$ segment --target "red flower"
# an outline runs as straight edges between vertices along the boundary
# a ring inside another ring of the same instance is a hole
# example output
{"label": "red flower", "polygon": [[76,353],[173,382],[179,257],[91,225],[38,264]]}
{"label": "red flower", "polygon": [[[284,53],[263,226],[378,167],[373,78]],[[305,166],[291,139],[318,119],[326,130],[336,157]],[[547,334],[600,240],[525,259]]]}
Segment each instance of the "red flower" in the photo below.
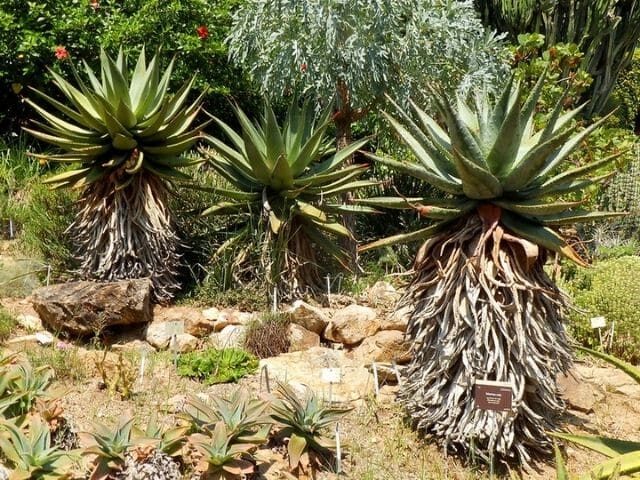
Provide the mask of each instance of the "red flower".
{"label": "red flower", "polygon": [[55,55],[58,60],[68,59],[69,55],[67,49],[63,46],[60,45],[55,48]]}
{"label": "red flower", "polygon": [[202,40],[206,39],[209,35],[209,33],[208,29],[206,25],[201,25],[195,29],[200,39]]}
{"label": "red flower", "polygon": [[98,0],[90,0],[90,6],[95,10],[99,9],[100,8],[100,4]]}
{"label": "red flower", "polygon": [[302,63],[300,66],[300,69],[302,73],[305,73],[307,70],[307,65],[306,63]]}

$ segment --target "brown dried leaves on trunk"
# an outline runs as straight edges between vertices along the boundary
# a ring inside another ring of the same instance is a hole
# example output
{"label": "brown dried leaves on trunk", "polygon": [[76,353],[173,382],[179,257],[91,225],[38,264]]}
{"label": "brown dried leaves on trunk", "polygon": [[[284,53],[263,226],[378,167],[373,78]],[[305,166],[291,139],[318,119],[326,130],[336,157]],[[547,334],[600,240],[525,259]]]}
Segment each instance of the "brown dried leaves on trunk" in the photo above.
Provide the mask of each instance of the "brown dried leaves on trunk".
{"label": "brown dried leaves on trunk", "polygon": [[[556,390],[556,376],[571,366],[571,354],[562,322],[562,313],[567,305],[567,298],[552,282],[543,269],[547,254],[542,248],[506,232],[499,224],[500,210],[468,217],[453,234],[442,234],[427,241],[419,251],[415,266],[415,277],[400,305],[413,307],[407,333],[414,343],[414,359],[408,371],[402,399],[417,428],[437,438],[446,446],[461,452],[470,452],[487,461],[491,458],[515,460],[527,464],[534,454],[550,452],[550,441],[545,432],[553,427],[553,418],[565,407]],[[509,412],[482,411],[474,406],[473,383],[478,379],[511,382],[514,387],[513,409]]]}

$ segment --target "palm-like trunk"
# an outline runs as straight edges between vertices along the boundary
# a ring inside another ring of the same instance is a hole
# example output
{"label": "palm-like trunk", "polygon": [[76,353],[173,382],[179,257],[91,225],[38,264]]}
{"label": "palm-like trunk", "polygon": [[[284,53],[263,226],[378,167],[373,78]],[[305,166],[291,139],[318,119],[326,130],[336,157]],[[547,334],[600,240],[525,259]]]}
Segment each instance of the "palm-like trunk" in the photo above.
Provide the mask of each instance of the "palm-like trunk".
{"label": "palm-like trunk", "polygon": [[174,229],[170,212],[167,205],[169,192],[164,182],[152,175],[141,173],[124,189],[116,190],[110,180],[99,181],[89,186],[84,192],[79,202],[82,207],[70,229],[75,238],[80,263],[80,272],[83,277],[106,281],[150,277],[153,284],[153,297],[155,301],[165,301],[171,298],[180,285],[175,281],[180,263],[180,255],[176,252],[179,241]]}
{"label": "palm-like trunk", "polygon": [[[543,269],[548,253],[525,240],[509,234],[499,225],[499,210],[489,215],[470,216],[450,232],[432,238],[423,245],[416,258],[414,279],[400,305],[412,309],[407,335],[413,340],[414,358],[408,370],[402,400],[418,428],[440,439],[443,444],[456,450],[469,451],[488,461],[492,458],[514,459],[527,464],[532,453],[549,451],[550,441],[545,432],[553,427],[553,417],[565,407],[556,390],[556,376],[570,367],[572,359],[562,322],[562,314],[568,299],[554,284]],[[514,388],[513,407],[509,412],[484,411],[475,407],[473,393],[475,380],[492,380],[510,382]]]}

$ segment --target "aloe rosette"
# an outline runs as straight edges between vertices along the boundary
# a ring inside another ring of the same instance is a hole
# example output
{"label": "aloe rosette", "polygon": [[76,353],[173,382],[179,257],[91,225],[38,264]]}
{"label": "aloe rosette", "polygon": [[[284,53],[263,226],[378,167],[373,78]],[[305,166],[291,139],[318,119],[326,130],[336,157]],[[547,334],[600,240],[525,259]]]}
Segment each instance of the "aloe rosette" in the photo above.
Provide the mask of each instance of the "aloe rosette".
{"label": "aloe rosette", "polygon": [[152,277],[156,299],[168,299],[177,288],[175,278],[180,256],[176,252],[178,242],[167,203],[171,183],[190,179],[178,169],[194,162],[182,155],[197,142],[204,124],[192,129],[192,124],[198,115],[202,96],[188,104],[193,78],[172,95],[168,93],[173,64],[173,59],[161,76],[159,55],[155,55],[148,63],[143,48],[133,71],[129,72],[126,59],[121,49],[115,60],[101,50],[99,78],[87,63],[83,62],[86,82],[72,66],[75,85],[54,71],[50,71],[54,83],[66,99],[66,104],[33,88],[34,94],[54,109],[55,115],[30,99],[26,100],[44,121],[32,120],[32,127],[24,129],[38,139],[58,147],[58,152],[33,155],[43,161],[78,164],[78,168],[55,175],[44,181],[55,188],[66,187],[81,189],[80,210],[70,229],[74,234],[81,260],[81,271],[84,276],[105,280]]}
{"label": "aloe rosette", "polygon": [[[402,242],[424,241],[415,258],[415,275],[400,305],[411,312],[407,333],[413,341],[413,357],[401,395],[404,403],[418,428],[440,439],[447,446],[474,453],[487,461],[498,456],[527,463],[533,454],[552,450],[546,431],[553,426],[553,418],[564,406],[556,391],[556,376],[569,368],[572,356],[561,319],[569,301],[542,268],[550,254],[560,254],[581,265],[587,265],[559,230],[560,226],[601,219],[618,214],[586,211],[581,202],[564,199],[610,176],[600,174],[614,156],[573,168],[561,169],[568,156],[602,121],[580,130],[573,120],[583,107],[564,112],[561,98],[543,129],[535,132],[533,118],[544,80],[543,76],[522,104],[519,86],[511,81],[494,103],[478,95],[473,109],[461,97],[453,102],[436,94],[434,98],[445,127],[419,107],[413,104],[414,116],[395,105],[396,116],[384,115],[416,158],[414,162],[369,155],[379,162],[444,191],[442,198],[373,198],[360,200],[362,206],[414,209],[432,223],[418,231],[403,233],[363,246],[362,251]],[[473,395],[475,380],[507,381],[513,388],[513,406],[508,414],[481,410],[475,406]]]}
{"label": "aloe rosette", "polygon": [[229,188],[211,188],[225,200],[206,210],[205,214],[233,214],[246,219],[217,253],[236,246],[238,253],[235,264],[241,263],[240,259],[248,258],[248,246],[257,238],[262,242],[260,265],[271,285],[278,286],[280,294],[285,297],[309,290],[322,289],[322,265],[328,263],[323,259],[331,259],[348,268],[349,254],[335,239],[352,239],[352,233],[339,222],[339,214],[376,211],[372,207],[342,204],[340,194],[377,184],[375,181],[358,179],[367,170],[367,165],[357,164],[344,166],[346,160],[366,143],[367,139],[354,142],[346,148],[336,152],[326,131],[332,120],[326,111],[318,120],[310,103],[300,106],[294,100],[281,127],[278,123],[271,107],[266,105],[260,122],[254,124],[240,108],[234,109],[242,131],[239,135],[229,125],[218,119],[214,119],[227,138],[227,142],[212,136],[204,137],[210,147],[201,149],[202,154],[209,159],[211,167],[228,183]]}

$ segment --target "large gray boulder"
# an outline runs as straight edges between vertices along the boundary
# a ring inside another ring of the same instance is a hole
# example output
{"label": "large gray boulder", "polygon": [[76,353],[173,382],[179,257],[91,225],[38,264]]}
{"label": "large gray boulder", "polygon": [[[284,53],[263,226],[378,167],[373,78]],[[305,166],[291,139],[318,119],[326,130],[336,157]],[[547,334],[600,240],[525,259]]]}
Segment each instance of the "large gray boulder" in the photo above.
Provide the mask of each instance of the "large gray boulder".
{"label": "large gray boulder", "polygon": [[72,282],[42,287],[34,291],[32,295],[33,308],[38,314],[44,327],[53,332],[81,336],[95,335],[107,327],[120,326],[134,326],[148,323],[152,319],[150,302],[151,282],[148,278],[104,283],[85,281]]}

